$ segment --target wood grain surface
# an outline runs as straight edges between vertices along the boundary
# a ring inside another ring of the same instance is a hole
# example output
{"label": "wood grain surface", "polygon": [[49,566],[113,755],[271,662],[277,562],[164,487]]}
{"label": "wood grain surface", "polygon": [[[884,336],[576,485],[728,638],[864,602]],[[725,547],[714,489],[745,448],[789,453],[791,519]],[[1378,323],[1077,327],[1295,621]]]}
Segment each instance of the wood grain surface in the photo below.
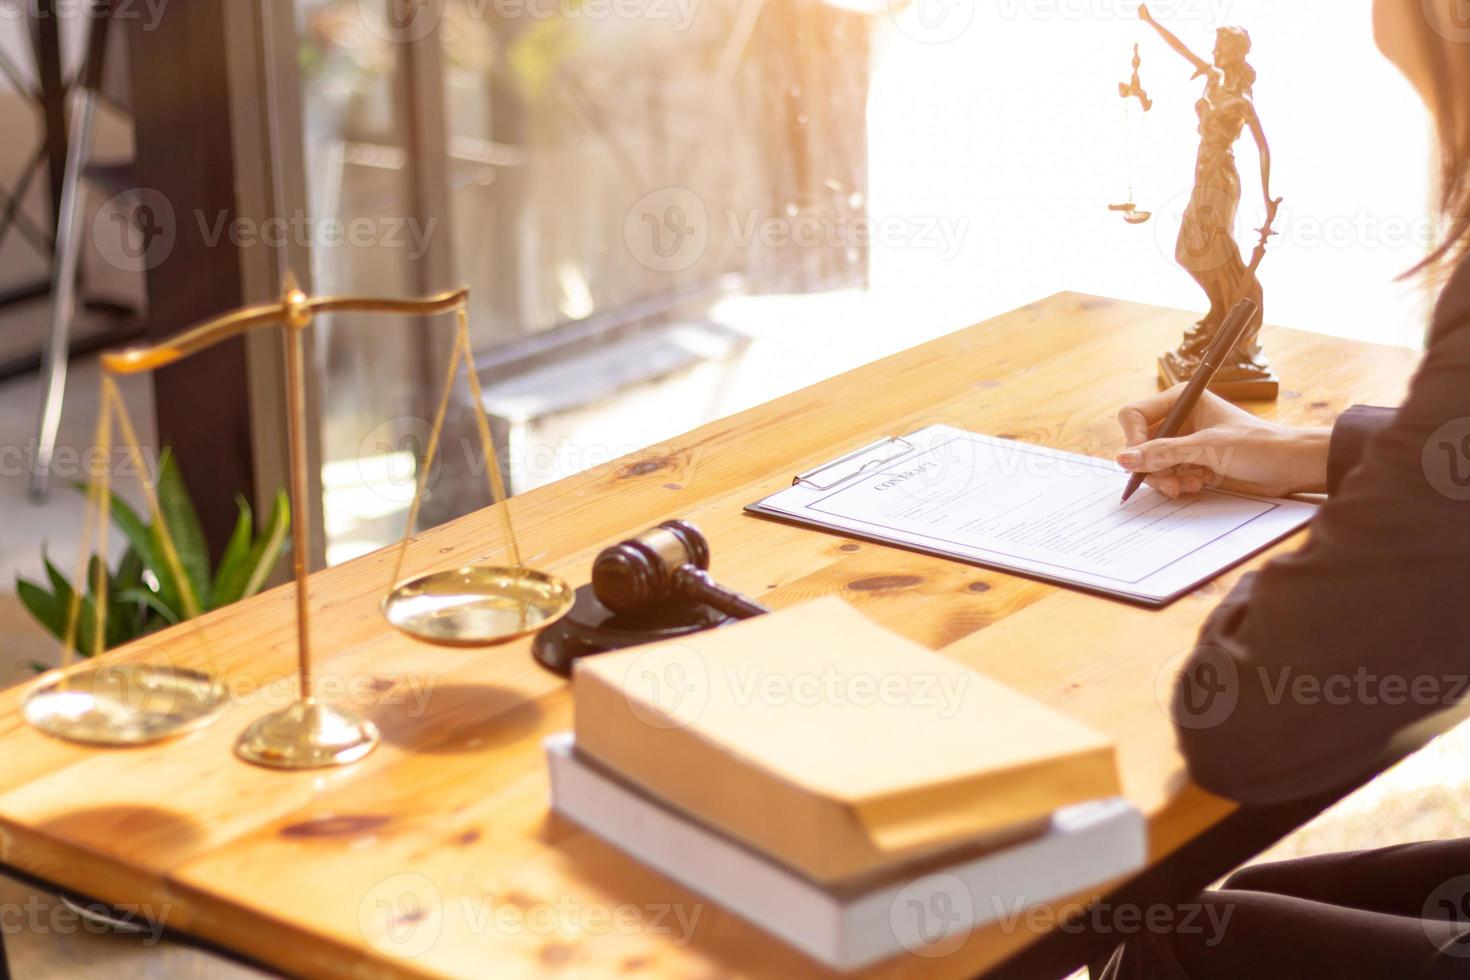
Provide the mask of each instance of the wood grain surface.
{"label": "wood grain surface", "polygon": [[[388,550],[313,576],[314,644],[323,686],[379,723],[385,744],[348,769],[301,773],[262,770],[235,760],[230,746],[246,724],[292,697],[294,588],[277,589],[108,655],[211,667],[229,683],[233,703],[212,727],[175,742],[129,750],[91,750],[46,738],[19,719],[20,688],[0,695],[0,860],[64,887],[111,902],[151,905],[173,926],[302,976],[710,977],[823,975],[813,962],[550,813],[542,738],[571,727],[569,686],[533,663],[527,641],[466,652],[421,645],[390,630],[377,611],[395,556]],[[742,515],[743,505],[789,484],[792,475],[873,440],[941,421],[987,433],[1104,457],[1121,447],[1114,415],[1122,403],[1154,390],[1154,361],[1193,319],[1183,312],[1063,293],[512,500],[526,562],[583,584],[597,550],[673,516],[694,520],[710,538],[717,578],[776,607],[837,593],[886,626],[975,667],[1096,727],[1118,740],[1125,791],[1149,816],[1152,854],[1160,857],[1227,814],[1230,805],[1188,784],[1159,695],[1207,613],[1244,567],[1160,612],[1144,610],[1017,577]],[[1417,359],[1414,352],[1268,327],[1264,340],[1284,383],[1282,400],[1259,410],[1290,423],[1324,425],[1351,403],[1397,404]],[[980,930],[941,956],[902,956],[870,972],[875,975],[970,976],[1038,935],[1025,921]],[[492,508],[418,536],[407,565],[418,572],[506,557],[500,522]]]}

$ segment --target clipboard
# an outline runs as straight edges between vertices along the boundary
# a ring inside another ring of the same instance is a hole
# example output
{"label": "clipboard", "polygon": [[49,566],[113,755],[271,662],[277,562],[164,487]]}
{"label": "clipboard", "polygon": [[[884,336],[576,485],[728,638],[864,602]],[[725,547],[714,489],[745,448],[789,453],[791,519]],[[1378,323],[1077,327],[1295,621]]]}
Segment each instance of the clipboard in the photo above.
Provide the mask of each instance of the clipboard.
{"label": "clipboard", "polygon": [[[746,513],[1038,580],[1153,608],[1164,607],[1301,528],[1316,513],[1317,506],[1302,501],[1278,500],[1214,489],[1175,502],[1151,490],[1124,505],[1117,502],[1128,474],[1112,462],[1015,441],[980,435],[950,426],[932,425],[911,433],[881,438],[794,476],[788,488],[745,506]],[[1070,471],[1081,481],[1071,486],[1020,467],[1012,474],[1001,468],[987,474],[973,495],[963,485],[948,498],[948,487],[939,487],[938,504],[882,509],[875,495],[928,468],[931,454],[957,446],[986,459],[1032,457]],[[1056,496],[1058,512],[1028,516],[1024,506],[1049,495]]]}
{"label": "clipboard", "polygon": [[796,475],[792,481],[792,486],[805,485],[819,491],[831,490],[875,468],[899,462],[918,451],[918,447],[906,439],[897,436],[881,439],[822,466]]}

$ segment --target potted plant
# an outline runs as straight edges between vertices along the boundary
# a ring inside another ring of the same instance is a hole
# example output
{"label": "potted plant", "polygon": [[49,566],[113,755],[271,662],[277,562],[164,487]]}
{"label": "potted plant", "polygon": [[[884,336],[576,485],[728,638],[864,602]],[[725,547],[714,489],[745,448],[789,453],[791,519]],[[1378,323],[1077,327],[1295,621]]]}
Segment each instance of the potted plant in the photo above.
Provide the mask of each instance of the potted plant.
{"label": "potted plant", "polygon": [[[257,535],[251,509],[242,496],[237,498],[239,517],[217,567],[211,570],[208,550],[197,513],[171,454],[165,451],[160,461],[156,490],[159,509],[187,583],[179,581],[164,556],[163,535],[113,492],[110,503],[111,518],[129,544],[115,568],[107,570],[104,649],[111,649],[202,613],[256,594],[262,588],[286,547],[290,516],[287,495],[279,490],[263,530]],[[17,579],[17,595],[30,614],[58,639],[65,640],[77,591],[57,569],[43,550],[47,584]],[[100,556],[90,558],[72,641],[77,653],[88,657],[94,650],[96,587],[103,573]]]}

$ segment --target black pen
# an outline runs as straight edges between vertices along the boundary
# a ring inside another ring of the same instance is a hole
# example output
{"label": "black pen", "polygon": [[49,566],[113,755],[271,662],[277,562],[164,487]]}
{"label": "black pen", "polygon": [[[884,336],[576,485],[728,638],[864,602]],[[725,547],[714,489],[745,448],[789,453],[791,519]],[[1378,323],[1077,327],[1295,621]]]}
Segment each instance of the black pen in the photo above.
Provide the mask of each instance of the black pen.
{"label": "black pen", "polygon": [[[1216,335],[1184,390],[1174,403],[1153,439],[1162,439],[1176,436],[1184,421],[1194,409],[1228,355],[1235,347],[1248,325],[1258,312],[1258,306],[1252,299],[1245,298],[1233,309]],[[1121,501],[1125,504],[1143,483],[1148,473],[1133,473]]]}

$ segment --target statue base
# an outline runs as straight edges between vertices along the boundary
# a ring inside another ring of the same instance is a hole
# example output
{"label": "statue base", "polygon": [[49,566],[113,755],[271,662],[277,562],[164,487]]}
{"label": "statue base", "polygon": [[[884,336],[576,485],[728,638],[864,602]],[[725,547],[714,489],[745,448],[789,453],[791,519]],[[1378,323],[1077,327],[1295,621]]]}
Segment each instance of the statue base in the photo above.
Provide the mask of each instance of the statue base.
{"label": "statue base", "polygon": [[[1249,401],[1275,401],[1279,396],[1280,387],[1279,379],[1269,365],[1263,361],[1259,364],[1241,365],[1229,365],[1222,367],[1209,387],[1210,391],[1232,402]],[[1180,358],[1176,352],[1170,351],[1158,359],[1160,391],[1189,380],[1193,372],[1193,365]]]}

